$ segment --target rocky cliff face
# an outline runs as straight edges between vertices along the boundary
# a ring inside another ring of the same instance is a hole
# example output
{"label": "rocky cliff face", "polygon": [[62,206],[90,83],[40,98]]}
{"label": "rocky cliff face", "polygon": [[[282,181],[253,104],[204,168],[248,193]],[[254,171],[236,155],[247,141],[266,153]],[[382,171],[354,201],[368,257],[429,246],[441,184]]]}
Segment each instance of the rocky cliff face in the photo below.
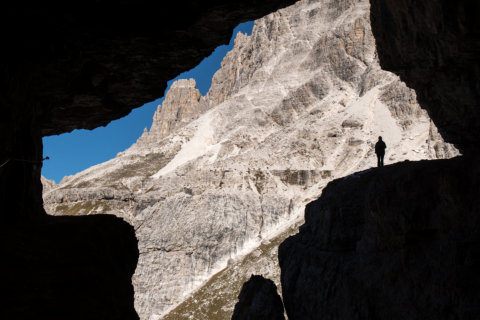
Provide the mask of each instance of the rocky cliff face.
{"label": "rocky cliff face", "polygon": [[[45,210],[56,215],[108,213],[122,217],[134,226],[139,243],[140,256],[134,279],[136,309],[142,319],[159,319],[219,271],[240,261],[245,254],[276,236],[300,219],[305,204],[318,196],[329,181],[374,166],[376,162],[372,147],[380,134],[388,144],[386,163],[448,157],[458,154],[455,149],[443,141],[434,125],[417,103],[415,93],[396,76],[380,68],[370,27],[369,3],[365,1],[303,1],[257,20],[251,36],[238,34],[233,50],[227,55],[212,82],[212,87],[204,98],[199,95],[192,80],[182,80],[172,85],[163,104],[156,112],[151,130],[143,134],[136,144],[113,159],[65,179],[54,189],[44,194]],[[279,274],[275,266],[262,271],[264,275]],[[233,313],[233,304],[230,300],[227,310]]]}
{"label": "rocky cliff face", "polygon": [[207,110],[200,102],[201,94],[196,88],[196,84],[194,79],[182,79],[175,82],[165,96],[164,102],[158,108],[154,115],[152,125],[150,131],[145,130],[143,135],[139,139],[138,143],[147,146],[156,144],[160,140],[166,137],[176,130],[196,119],[202,113]]}

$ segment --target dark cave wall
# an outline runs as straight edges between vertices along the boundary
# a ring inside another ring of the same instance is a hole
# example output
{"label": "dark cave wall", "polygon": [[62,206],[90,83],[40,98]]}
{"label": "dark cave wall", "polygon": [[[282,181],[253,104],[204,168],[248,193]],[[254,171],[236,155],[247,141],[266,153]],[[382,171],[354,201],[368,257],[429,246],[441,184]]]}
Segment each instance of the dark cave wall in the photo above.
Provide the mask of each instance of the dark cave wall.
{"label": "dark cave wall", "polygon": [[0,53],[0,161],[0,197],[4,207],[1,211],[3,226],[0,249],[2,259],[1,272],[8,277],[2,288],[8,295],[0,312],[1,319],[136,319],[131,280],[138,258],[137,240],[132,227],[116,217],[89,216],[85,217],[49,217],[42,208],[42,188],[40,180],[43,136],[68,132],[75,129],[92,129],[124,116],[134,108],[162,96],[168,80],[194,67],[218,46],[229,41],[233,28],[242,22],[258,18],[294,2],[290,0],[246,0],[226,3],[214,0],[200,2],[191,0],[168,2],[147,0],[105,1],[9,1],[2,5],[0,24],[2,47]]}
{"label": "dark cave wall", "polygon": [[426,1],[404,0],[371,0],[371,18],[372,30],[375,37],[381,68],[397,73],[406,84],[415,90],[422,108],[426,109],[446,141],[452,142],[464,152],[475,152],[480,136],[480,2],[475,0],[462,0],[458,1],[442,0]]}
{"label": "dark cave wall", "polygon": [[460,157],[456,159],[399,163],[378,169],[374,169],[329,183],[319,199],[307,205],[305,212],[305,223],[298,234],[287,239],[279,248],[283,300],[289,319],[477,319],[480,312],[480,274],[480,203],[477,198],[480,187],[480,170],[474,158]]}
{"label": "dark cave wall", "polygon": [[43,210],[42,206],[43,202],[41,195],[42,186],[40,180],[42,149],[42,141],[39,129],[30,110],[26,110],[19,108],[5,109],[0,119],[0,132],[1,138],[0,165],[4,164],[0,169],[0,200],[4,205],[4,209],[0,210],[3,223],[7,224],[24,219],[43,215]]}
{"label": "dark cave wall", "polygon": [[2,263],[0,269],[3,276],[2,283],[2,305],[0,312],[0,319],[84,320],[127,319],[139,319],[133,307],[134,299],[131,278],[135,270],[139,253],[133,228],[126,222],[109,215],[81,217],[54,217],[34,221],[28,219],[11,224],[0,233]]}

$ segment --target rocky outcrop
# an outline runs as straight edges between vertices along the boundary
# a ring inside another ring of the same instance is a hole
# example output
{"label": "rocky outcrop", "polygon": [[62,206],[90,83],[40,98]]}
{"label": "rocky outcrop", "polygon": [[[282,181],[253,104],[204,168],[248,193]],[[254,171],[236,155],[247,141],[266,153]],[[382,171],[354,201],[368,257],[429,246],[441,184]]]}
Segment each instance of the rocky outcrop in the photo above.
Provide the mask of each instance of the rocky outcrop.
{"label": "rocky outcrop", "polygon": [[[381,134],[387,142],[387,163],[452,156],[458,153],[433,132],[435,127],[416,102],[415,94],[394,75],[379,68],[369,22],[369,5],[367,1],[303,1],[256,21],[251,36],[238,35],[233,49],[227,56],[213,79],[211,89],[204,98],[199,96],[191,81],[184,80],[173,84],[165,102],[156,112],[154,125],[138,142],[115,158],[63,180],[57,188],[44,195],[46,209],[53,214],[83,214],[112,213],[124,218],[134,226],[139,243],[140,257],[133,281],[135,289],[135,305],[141,319],[160,318],[198,290],[213,276],[247,254],[299,220],[304,205],[316,197],[330,180],[372,167],[376,162],[372,144]],[[247,274],[278,275],[278,269],[258,267]],[[233,312],[233,301],[223,300],[224,315]],[[226,283],[236,283],[243,273],[224,271],[234,277]],[[240,287],[230,289],[236,297]]]}
{"label": "rocky outcrop", "polygon": [[273,281],[269,280],[257,275],[252,275],[250,279],[246,282],[244,284],[238,298],[239,300],[235,307],[231,320],[254,320],[259,319],[285,320],[283,306],[280,296],[277,294],[277,289]]}
{"label": "rocky outcrop", "polygon": [[43,193],[49,192],[50,190],[55,188],[57,185],[54,180],[50,180],[42,176],[41,177],[41,181],[43,189]]}
{"label": "rocky outcrop", "polygon": [[153,117],[153,121],[150,131],[145,130],[144,134],[140,137],[138,143],[146,145],[154,145],[159,141],[185,125],[194,120],[207,109],[200,103],[201,95],[196,87],[196,83],[194,79],[181,79],[174,82],[167,93],[161,106],[159,106]]}
{"label": "rocky outcrop", "polygon": [[476,164],[478,159],[461,157],[451,160],[404,162],[378,169],[367,170],[329,183],[318,200],[308,204],[305,213],[305,223],[298,234],[288,239],[280,246],[279,259],[282,271],[282,286],[284,303],[289,319],[313,319],[320,315],[325,319],[422,319],[426,318],[447,319],[452,318],[473,319],[478,315],[480,302],[477,292],[480,287],[480,277],[477,271],[480,266],[480,246],[477,190],[480,190],[480,172]]}

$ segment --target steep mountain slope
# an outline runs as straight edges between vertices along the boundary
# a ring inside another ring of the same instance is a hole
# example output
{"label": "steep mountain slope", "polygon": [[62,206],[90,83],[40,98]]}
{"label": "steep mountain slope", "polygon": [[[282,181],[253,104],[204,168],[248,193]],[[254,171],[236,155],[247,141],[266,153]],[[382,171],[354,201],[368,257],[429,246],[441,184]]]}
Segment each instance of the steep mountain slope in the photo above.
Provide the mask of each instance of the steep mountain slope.
{"label": "steep mountain slope", "polygon": [[[152,128],[144,133],[134,145],[111,160],[64,179],[58,186],[44,194],[45,209],[52,214],[81,214],[110,213],[122,217],[134,226],[139,243],[140,256],[134,279],[136,309],[142,319],[159,319],[205,283],[210,277],[228,266],[232,267],[255,248],[282,233],[299,220],[306,203],[319,196],[323,188],[330,180],[372,167],[376,162],[373,145],[380,134],[387,143],[386,163],[450,157],[458,153],[451,145],[444,143],[430,119],[417,103],[415,93],[391,73],[381,70],[376,57],[375,44],[370,28],[368,1],[345,1],[321,0],[300,2],[256,21],[251,36],[237,35],[234,48],[225,58],[220,69],[214,76],[211,89],[205,97],[200,96],[193,80],[181,80],[176,82],[155,114]],[[278,275],[278,268],[249,269],[248,271]],[[227,314],[234,310],[231,300],[225,310]],[[243,272],[231,272],[237,278]]]}

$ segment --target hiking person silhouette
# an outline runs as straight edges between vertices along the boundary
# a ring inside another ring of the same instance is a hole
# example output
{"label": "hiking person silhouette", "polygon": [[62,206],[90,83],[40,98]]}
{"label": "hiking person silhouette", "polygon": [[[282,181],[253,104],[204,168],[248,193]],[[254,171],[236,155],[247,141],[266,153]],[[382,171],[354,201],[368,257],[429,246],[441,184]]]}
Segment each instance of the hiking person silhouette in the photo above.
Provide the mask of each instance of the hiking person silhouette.
{"label": "hiking person silhouette", "polygon": [[377,163],[378,167],[383,167],[384,165],[384,160],[386,145],[382,139],[382,138],[380,135],[377,142],[375,145],[375,152],[377,156]]}

